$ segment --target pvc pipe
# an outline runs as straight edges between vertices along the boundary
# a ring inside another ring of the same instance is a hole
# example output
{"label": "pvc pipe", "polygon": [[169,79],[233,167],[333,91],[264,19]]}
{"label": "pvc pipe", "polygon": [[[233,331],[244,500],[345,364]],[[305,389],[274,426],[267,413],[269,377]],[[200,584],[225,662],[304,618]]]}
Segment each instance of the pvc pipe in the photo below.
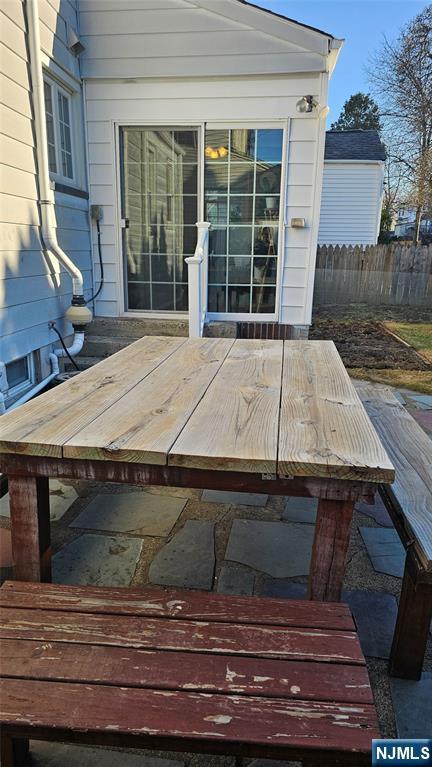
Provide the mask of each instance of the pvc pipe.
{"label": "pvc pipe", "polygon": [[46,386],[52,379],[58,375],[60,371],[59,368],[58,358],[56,354],[50,353],[49,357],[51,364],[51,372],[48,376],[27,392],[19,399],[12,404],[6,411],[7,413],[28,401]]}
{"label": "pvc pipe", "polygon": [[[72,356],[79,354],[83,347],[85,335],[85,333],[81,331],[76,331],[74,335],[74,339],[72,345],[68,349],[69,354]],[[68,357],[65,351],[61,346],[59,349],[55,349],[54,351],[56,358],[63,357]]]}
{"label": "pvc pipe", "polygon": [[83,296],[83,276],[79,269],[61,248],[57,239],[57,225],[54,204],[54,197],[49,176],[48,148],[45,111],[44,85],[42,71],[39,16],[39,0],[29,0],[26,5],[28,18],[28,35],[30,58],[30,66],[34,112],[34,120],[36,140],[37,166],[37,175],[40,193],[41,229],[43,242],[47,251],[63,265],[72,278],[73,294],[77,296]]}

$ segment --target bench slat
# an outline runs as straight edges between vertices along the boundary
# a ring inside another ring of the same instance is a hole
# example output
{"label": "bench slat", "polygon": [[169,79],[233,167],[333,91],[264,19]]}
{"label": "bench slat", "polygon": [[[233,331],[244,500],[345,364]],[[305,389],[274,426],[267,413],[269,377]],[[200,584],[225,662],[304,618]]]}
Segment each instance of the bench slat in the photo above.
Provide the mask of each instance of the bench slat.
{"label": "bench slat", "polygon": [[4,724],[13,726],[17,720],[29,731],[31,737],[33,732],[52,730],[55,738],[55,729],[89,734],[99,732],[141,736],[144,745],[151,747],[154,741],[166,747],[187,749],[187,743],[191,742],[215,753],[228,749],[232,753],[229,744],[234,741],[244,747],[261,744],[268,756],[289,757],[295,748],[301,748],[370,753],[371,738],[379,737],[374,707],[370,705],[356,705],[290,700],[160,691],[104,686],[3,679],[0,685]]}
{"label": "bench slat", "polygon": [[257,625],[277,625],[354,631],[355,627],[349,608],[343,603],[316,603],[312,601],[286,600],[252,597],[225,596],[206,592],[148,589],[132,589],[87,586],[83,587],[10,581],[4,583],[0,591],[0,606],[24,608],[50,609],[107,614],[178,618],[185,620],[198,620],[229,623],[253,623]]}
{"label": "bench slat", "polygon": [[3,607],[1,633],[2,638],[38,639],[45,642],[64,641],[76,643],[90,643],[148,649],[180,650],[239,655],[253,655],[261,657],[308,659],[327,662],[363,664],[364,661],[356,632],[340,632],[324,629],[267,627],[252,625],[198,622],[164,619],[151,619],[129,616],[97,615],[76,612],[68,613],[51,610],[21,610]]}
{"label": "bench slat", "polygon": [[408,533],[413,539],[416,552],[424,568],[432,572],[432,442],[422,429],[388,389],[375,389],[369,386],[359,386],[358,390],[366,410],[388,452],[396,470],[396,481],[386,491],[390,498],[394,498],[406,523]]}
{"label": "bench slat", "polygon": [[258,664],[254,658],[192,653],[153,651],[61,643],[45,643],[23,640],[2,640],[3,675],[7,677],[103,684],[149,688],[244,694],[269,697],[280,697],[354,703],[374,703],[365,666],[339,665],[336,674],[332,664],[268,659],[260,658]]}

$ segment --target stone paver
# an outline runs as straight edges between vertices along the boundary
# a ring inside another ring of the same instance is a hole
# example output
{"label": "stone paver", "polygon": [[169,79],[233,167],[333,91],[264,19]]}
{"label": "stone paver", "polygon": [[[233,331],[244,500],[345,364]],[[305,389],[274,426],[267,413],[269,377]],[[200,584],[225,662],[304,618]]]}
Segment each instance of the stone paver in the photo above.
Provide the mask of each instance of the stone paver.
{"label": "stone paver", "polygon": [[384,527],[393,527],[393,523],[380,496],[377,494],[375,498],[375,505],[370,505],[362,501],[356,502],[355,509],[373,519],[380,525]]}
{"label": "stone paver", "polygon": [[428,410],[420,410],[414,409],[408,411],[410,414],[429,436],[432,438],[432,411]]}
{"label": "stone paver", "polygon": [[[390,653],[397,613],[397,602],[394,596],[386,593],[351,590],[342,590],[342,600],[348,604],[353,614],[363,652],[366,656],[384,659],[388,659]],[[260,590],[260,595],[274,598],[297,599],[307,599],[307,584],[288,581],[283,579],[279,580],[269,578],[263,580]]]}
{"label": "stone paver", "polygon": [[359,529],[373,566],[376,571],[398,577],[402,577],[404,568],[405,558],[405,551],[396,531],[394,529],[382,528],[360,527]]}
{"label": "stone paver", "polygon": [[30,745],[32,767],[181,767],[185,763],[180,761],[130,753],[123,751],[104,749],[99,749],[80,746],[55,743],[32,741]]}
{"label": "stone paver", "polygon": [[[76,499],[78,495],[75,489],[71,485],[67,485],[55,479],[49,479],[50,499],[50,517],[51,521],[59,521],[65,513]],[[0,516],[10,518],[9,499],[9,492],[0,499]]]}
{"label": "stone paver", "polygon": [[183,527],[156,555],[151,564],[149,572],[149,579],[154,584],[210,590],[212,588],[215,565],[214,523],[209,521],[193,520],[188,520]]}
{"label": "stone paver", "polygon": [[209,490],[204,490],[202,496],[202,501],[221,504],[255,506],[265,506],[269,496],[265,494],[223,491]]}
{"label": "stone paver", "polygon": [[136,492],[132,493],[110,494],[100,494],[95,497],[86,508],[73,522],[70,526],[81,528],[139,534],[145,536],[164,537],[168,535],[177,521],[186,504],[187,499],[162,495],[156,495],[146,492]]}
{"label": "stone paver", "polygon": [[420,394],[415,394],[410,394],[410,399],[415,402],[416,407],[422,410],[432,410],[432,395]]}
{"label": "stone paver", "polygon": [[282,514],[282,520],[287,521],[312,524],[316,523],[316,517],[318,502],[318,500],[314,498],[288,497],[286,501],[284,510]]}
{"label": "stone paver", "polygon": [[393,389],[393,394],[400,403],[400,404],[404,405],[406,404],[406,400],[403,394],[399,390],[395,389]]}
{"label": "stone paver", "polygon": [[414,681],[391,678],[390,681],[396,724],[398,738],[429,738],[432,733],[432,672],[423,673],[421,681]]}
{"label": "stone paver", "polygon": [[229,595],[248,596],[253,595],[255,579],[254,574],[245,570],[240,570],[234,567],[227,565],[223,565],[221,568],[217,584],[217,589],[218,593]]}
{"label": "stone paver", "polygon": [[125,587],[130,585],[142,549],[143,541],[139,538],[128,538],[123,536],[111,537],[102,535],[84,534],[65,546],[53,556],[53,581],[59,583],[83,585],[114,586]]}
{"label": "stone paver", "polygon": [[290,577],[308,574],[315,526],[311,525],[237,519],[233,522],[226,552],[225,559],[238,562],[275,577]]}

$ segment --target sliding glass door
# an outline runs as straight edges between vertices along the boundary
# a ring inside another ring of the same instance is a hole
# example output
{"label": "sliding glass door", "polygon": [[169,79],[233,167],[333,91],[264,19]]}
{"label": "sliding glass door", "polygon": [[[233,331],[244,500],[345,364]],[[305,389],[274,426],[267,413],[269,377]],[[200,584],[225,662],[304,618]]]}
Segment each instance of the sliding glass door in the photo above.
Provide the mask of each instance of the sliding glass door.
{"label": "sliding glass door", "polygon": [[168,312],[188,310],[188,278],[185,257],[194,253],[196,242],[196,223],[198,219],[198,152],[199,138],[198,129],[157,129],[133,126],[122,128],[120,134],[122,203],[122,216],[124,221],[123,246],[125,257],[126,287],[126,309],[130,310]]}

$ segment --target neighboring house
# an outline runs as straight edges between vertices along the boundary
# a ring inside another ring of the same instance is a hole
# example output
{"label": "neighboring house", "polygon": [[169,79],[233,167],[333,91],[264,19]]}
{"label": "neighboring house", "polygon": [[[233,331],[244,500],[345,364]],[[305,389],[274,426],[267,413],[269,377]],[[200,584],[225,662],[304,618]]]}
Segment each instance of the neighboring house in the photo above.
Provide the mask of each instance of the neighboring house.
{"label": "neighboring house", "polygon": [[327,131],[326,136],[324,170],[318,242],[323,245],[372,245],[377,243],[379,234],[384,182],[385,149],[376,130],[350,130],[346,131]]}
{"label": "neighboring house", "polygon": [[[62,334],[69,335],[72,328],[63,319],[72,297],[72,279],[55,259],[44,254],[40,233],[39,195],[35,148],[32,85],[30,81],[26,5],[20,0],[6,0],[0,4],[1,59],[0,154],[0,214],[0,278],[0,392],[7,407],[49,374],[51,369],[49,354],[58,339],[48,322],[54,321]],[[41,52],[45,84],[45,96],[48,126],[50,172],[54,191],[59,243],[83,272],[85,287],[91,290],[92,282],[82,94],[79,63],[69,48],[70,42],[78,31],[77,9],[73,0],[39,0]]]}
{"label": "neighboring house", "polygon": [[[415,231],[416,217],[416,212],[415,208],[405,208],[398,211],[394,229],[394,236],[400,238],[413,239]],[[432,236],[432,214],[424,213],[420,225],[420,231],[421,235]]]}
{"label": "neighboring house", "polygon": [[[310,323],[321,192],[328,83],[342,43],[331,35],[238,0],[134,0],[130,2],[98,0],[39,0],[42,61],[46,78],[45,97],[50,173],[54,185],[59,244],[84,272],[86,297],[99,286],[100,272],[95,225],[89,223],[89,204],[100,206],[104,285],[93,306],[96,317],[188,317],[188,273],[184,258],[195,253],[197,221],[210,222],[207,319],[278,322],[306,330]],[[6,308],[2,313],[2,344],[0,357],[6,365],[6,397],[13,395],[13,380],[28,385],[31,376],[47,374],[49,352],[56,337],[47,324],[53,319],[64,335],[73,330],[63,317],[71,299],[71,279],[55,260],[46,260],[40,240],[32,124],[32,89],[29,81],[25,15],[30,3],[9,0],[2,5],[4,133],[2,156],[3,163],[5,279]],[[92,272],[89,255],[89,235],[92,228]]]}

